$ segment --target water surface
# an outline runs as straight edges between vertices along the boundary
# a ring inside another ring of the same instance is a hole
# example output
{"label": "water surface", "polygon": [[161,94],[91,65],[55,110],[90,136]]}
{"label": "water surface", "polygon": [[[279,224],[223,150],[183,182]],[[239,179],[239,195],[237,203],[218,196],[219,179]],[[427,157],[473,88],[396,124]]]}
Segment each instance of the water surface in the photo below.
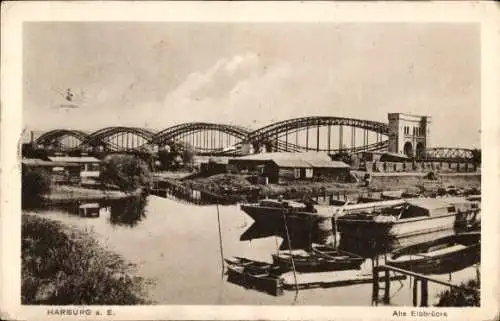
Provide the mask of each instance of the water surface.
{"label": "water surface", "polygon": [[[135,225],[115,224],[109,213],[96,218],[83,218],[60,211],[45,212],[40,214],[93,233],[104,246],[122,255],[129,261],[138,265],[138,272],[141,276],[155,280],[155,285],[148,289],[151,299],[160,304],[243,304],[287,305],[291,304],[306,305],[358,305],[371,306],[372,284],[366,284],[324,289],[300,290],[295,303],[295,291],[286,291],[284,296],[276,297],[253,290],[247,290],[239,286],[227,282],[221,275],[222,268],[216,206],[197,206],[149,195],[145,209],[145,213]],[[239,241],[240,236],[254,221],[235,206],[219,206],[224,256],[241,256],[263,261],[271,262],[271,254],[281,242],[281,238],[273,237],[250,241]],[[395,305],[412,305],[412,290],[408,279],[401,282],[393,281],[391,287],[393,296],[390,302]],[[475,268],[468,268],[453,274],[451,282],[456,283],[475,276]],[[446,287],[429,283],[429,303],[435,303],[435,295]],[[362,267],[368,269],[372,264],[367,260]],[[448,275],[434,277],[448,281]]]}

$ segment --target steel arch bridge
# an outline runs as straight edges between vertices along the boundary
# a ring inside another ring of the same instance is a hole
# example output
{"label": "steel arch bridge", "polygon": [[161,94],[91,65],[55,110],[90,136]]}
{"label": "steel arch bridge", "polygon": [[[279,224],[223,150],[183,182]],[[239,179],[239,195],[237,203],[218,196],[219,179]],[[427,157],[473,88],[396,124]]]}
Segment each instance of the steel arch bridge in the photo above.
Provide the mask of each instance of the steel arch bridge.
{"label": "steel arch bridge", "polygon": [[[196,153],[202,155],[219,155],[234,156],[262,150],[290,152],[319,151],[334,153],[340,151],[347,151],[352,152],[374,150],[387,150],[389,145],[389,127],[386,123],[374,121],[340,117],[324,116],[310,116],[279,121],[255,130],[234,125],[203,122],[194,122],[178,124],[159,131],[144,128],[119,126],[103,128],[92,133],[88,133],[79,130],[63,129],[56,129],[45,132],[34,141],[35,144],[45,148],[67,151],[78,149],[89,151],[102,150],[109,152],[125,152],[156,151],[174,142],[183,142],[191,144],[194,148]],[[439,160],[444,159],[472,159],[472,150],[467,149],[439,147],[428,149],[426,153],[427,158]]]}

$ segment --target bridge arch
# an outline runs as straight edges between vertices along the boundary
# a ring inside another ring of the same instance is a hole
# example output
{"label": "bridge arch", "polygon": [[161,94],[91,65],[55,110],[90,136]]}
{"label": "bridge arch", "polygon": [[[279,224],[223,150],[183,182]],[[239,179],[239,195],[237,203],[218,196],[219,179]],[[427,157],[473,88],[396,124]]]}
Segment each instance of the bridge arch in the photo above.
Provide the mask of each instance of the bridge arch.
{"label": "bridge arch", "polygon": [[109,127],[101,129],[89,135],[84,143],[87,146],[95,148],[98,147],[113,151],[121,151],[139,149],[151,143],[154,135],[154,132],[148,129],[133,127],[125,127],[117,126],[115,127]]}
{"label": "bridge arch", "polygon": [[247,136],[250,131],[243,127],[231,125],[201,122],[192,122],[173,126],[159,132],[152,138],[152,142],[160,147],[164,146],[170,142],[179,140],[184,141],[192,145],[198,153],[213,153],[222,152],[226,148],[230,146],[235,146],[241,143]]}
{"label": "bridge arch", "polygon": [[47,132],[38,137],[34,142],[36,145],[49,146],[60,148],[72,149],[77,148],[88,138],[88,134],[82,131],[77,130],[59,129],[55,129]]}
{"label": "bridge arch", "polygon": [[[261,128],[254,131],[249,134],[246,142],[259,149],[263,145],[268,146],[274,144],[274,150],[279,151],[300,151],[309,150],[309,129],[316,127],[316,148],[310,148],[317,151],[325,151],[332,152],[346,149],[353,151],[368,149],[374,150],[379,149],[386,148],[388,144],[388,140],[383,140],[383,136],[388,136],[389,132],[389,128],[387,124],[380,122],[341,117],[325,116],[311,116],[280,121]],[[306,131],[306,141],[305,146],[298,143],[297,136],[295,144],[289,142],[288,135],[292,133],[297,133],[304,130]],[[339,142],[337,148],[331,147],[332,126],[338,127],[339,131],[338,138]],[[320,147],[320,127],[327,127],[328,132],[321,135],[328,140],[327,147]],[[356,131],[362,130],[363,141],[362,146],[357,146]],[[370,143],[368,138],[370,132],[376,135],[376,142]],[[345,138],[350,135],[350,147],[345,147]],[[343,132],[344,127],[351,128],[351,133]]]}

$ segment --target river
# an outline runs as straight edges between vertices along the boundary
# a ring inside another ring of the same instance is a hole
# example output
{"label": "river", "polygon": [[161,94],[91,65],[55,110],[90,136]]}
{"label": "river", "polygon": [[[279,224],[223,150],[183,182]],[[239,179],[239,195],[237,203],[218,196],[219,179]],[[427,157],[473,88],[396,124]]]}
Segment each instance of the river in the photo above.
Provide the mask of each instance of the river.
{"label": "river", "polygon": [[[277,297],[238,286],[227,282],[225,277],[221,278],[222,267],[218,233],[217,210],[216,206],[198,206],[149,195],[145,209],[145,215],[140,222],[132,226],[111,224],[110,214],[102,215],[98,218],[83,218],[60,211],[47,211],[39,214],[92,233],[105,247],[121,255],[130,262],[137,264],[139,276],[154,280],[154,284],[149,286],[148,291],[151,299],[158,304],[194,304],[201,305],[224,304],[253,305],[328,305],[341,306],[356,305],[371,306],[372,284],[364,284],[325,289],[301,290],[295,299],[295,291],[285,291],[285,295]],[[219,206],[224,256],[241,256],[271,262],[271,254],[282,240],[274,237],[250,241],[239,241],[240,235],[252,224],[252,220],[236,206]],[[393,281],[391,285],[392,292],[391,305],[412,305],[410,279],[401,281]],[[468,268],[453,274],[451,282],[456,283],[476,276],[474,268]],[[435,303],[436,295],[446,287],[429,283],[429,304]],[[372,265],[367,260],[363,265],[364,269]],[[448,281],[448,275],[435,276]]]}

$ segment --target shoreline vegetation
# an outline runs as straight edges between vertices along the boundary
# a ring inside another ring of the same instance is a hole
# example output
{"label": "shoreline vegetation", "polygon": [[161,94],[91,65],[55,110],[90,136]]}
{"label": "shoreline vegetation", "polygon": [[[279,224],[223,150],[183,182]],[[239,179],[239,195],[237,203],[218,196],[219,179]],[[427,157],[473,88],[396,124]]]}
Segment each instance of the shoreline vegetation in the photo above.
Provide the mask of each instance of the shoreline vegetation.
{"label": "shoreline vegetation", "polygon": [[435,306],[442,307],[480,307],[480,279],[479,278],[475,279],[471,279],[466,282],[463,282],[459,285],[463,288],[475,290],[467,293],[453,289],[451,290],[446,290],[438,294],[439,301]]}
{"label": "shoreline vegetation", "polygon": [[142,278],[134,275],[134,265],[126,262],[118,255],[105,249],[90,235],[57,222],[30,214],[22,214],[22,281],[21,286],[22,304],[62,305],[66,304],[79,305],[119,305],[146,304],[150,303],[146,297],[145,290],[146,281]]}

